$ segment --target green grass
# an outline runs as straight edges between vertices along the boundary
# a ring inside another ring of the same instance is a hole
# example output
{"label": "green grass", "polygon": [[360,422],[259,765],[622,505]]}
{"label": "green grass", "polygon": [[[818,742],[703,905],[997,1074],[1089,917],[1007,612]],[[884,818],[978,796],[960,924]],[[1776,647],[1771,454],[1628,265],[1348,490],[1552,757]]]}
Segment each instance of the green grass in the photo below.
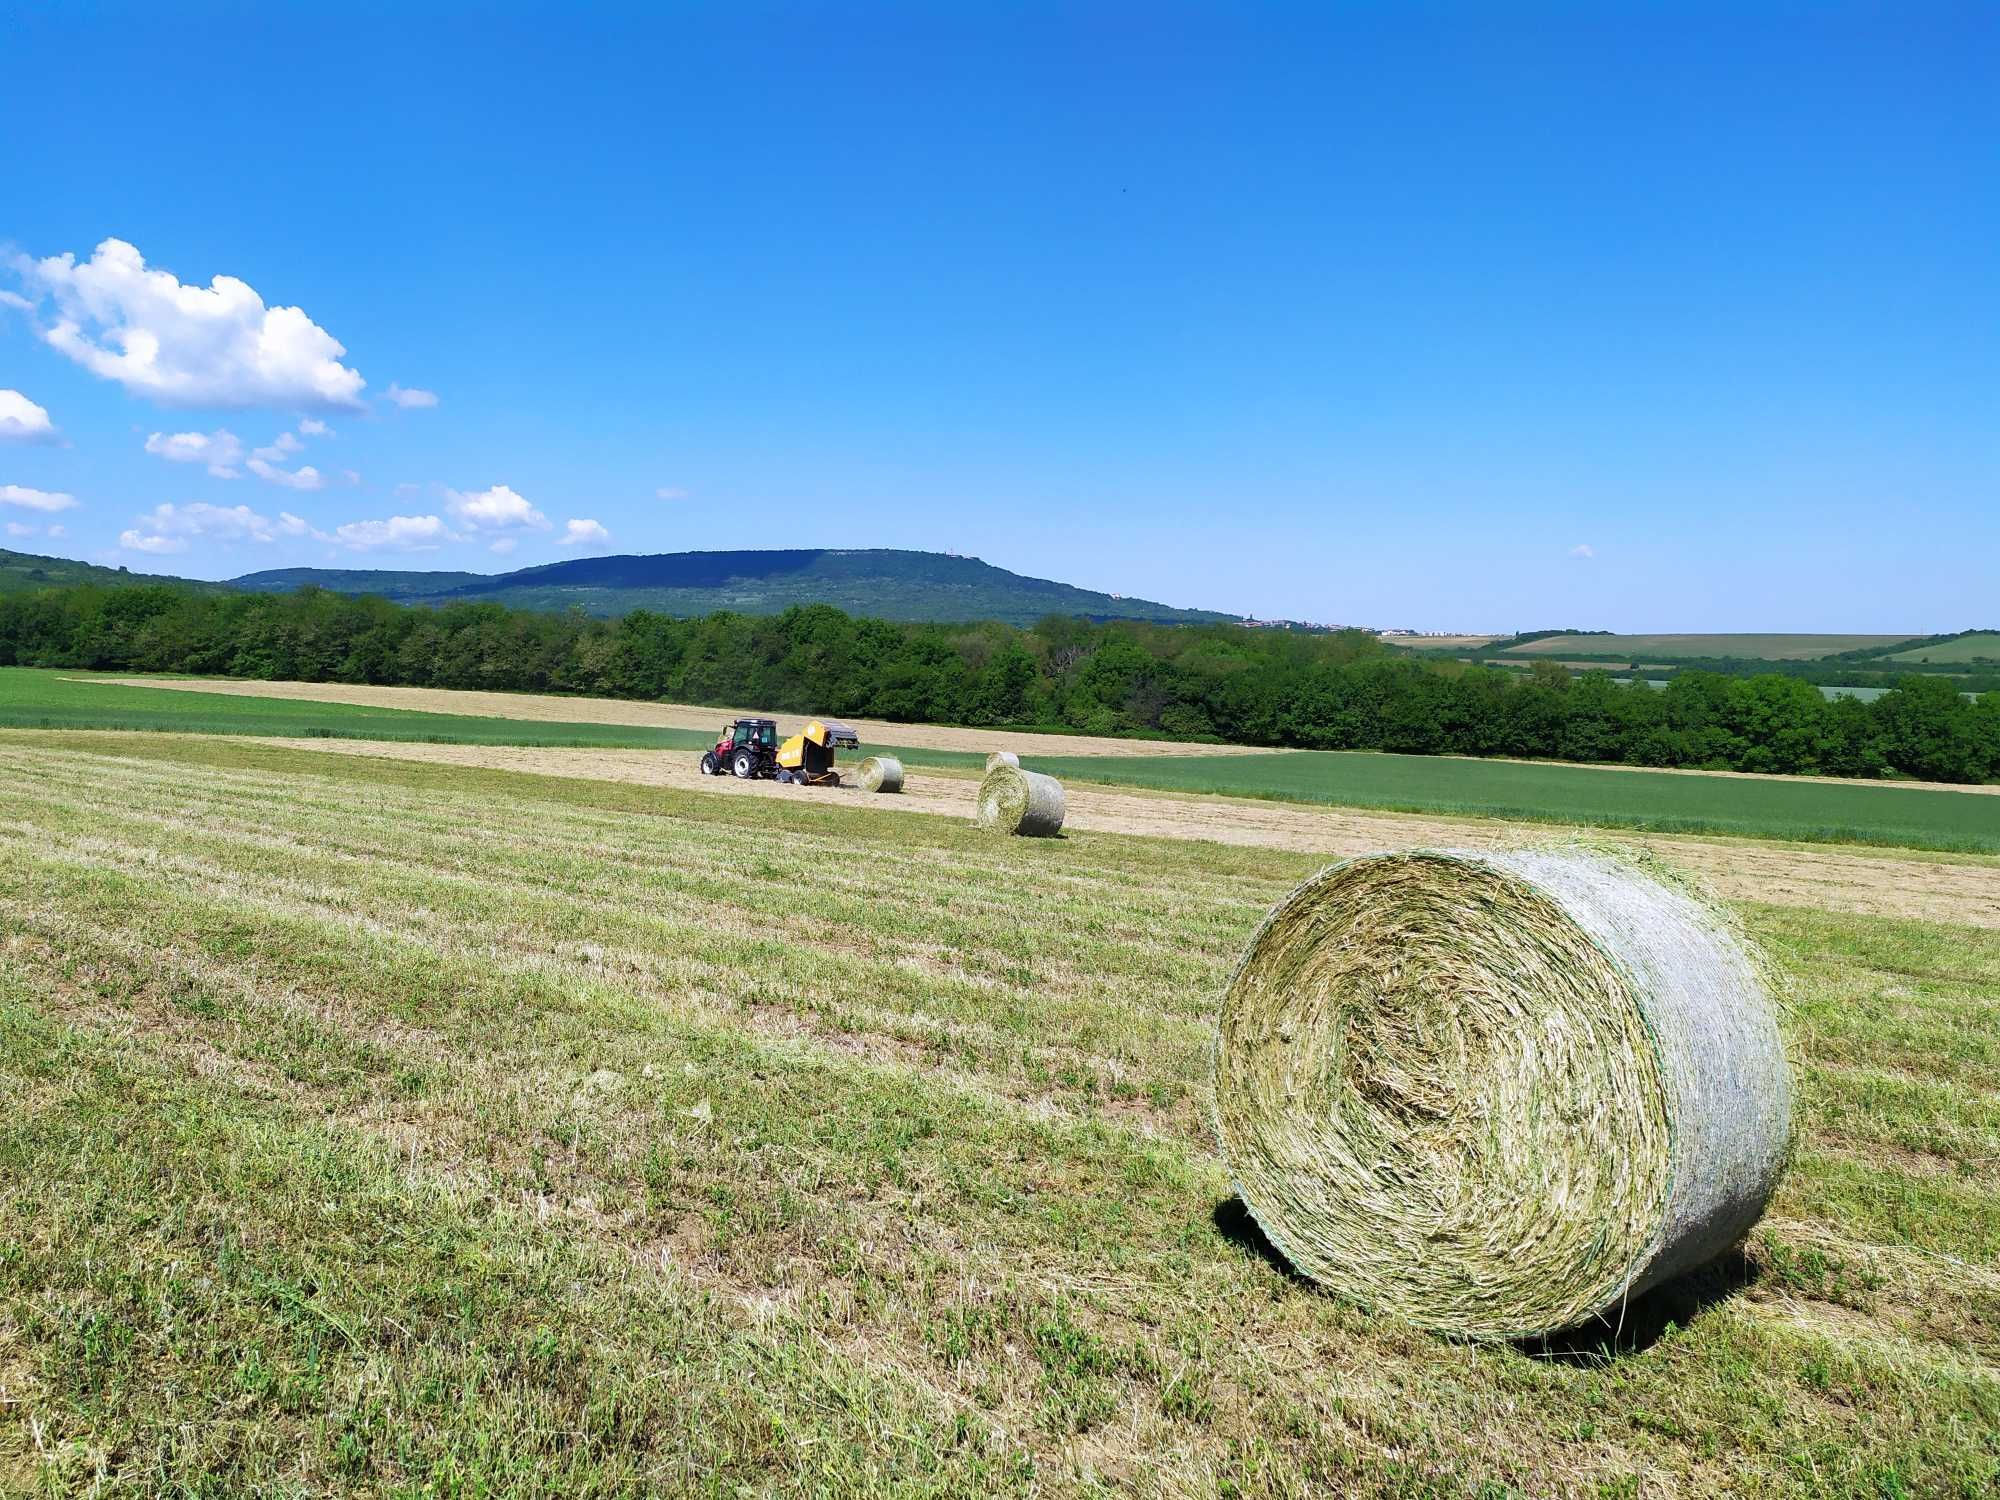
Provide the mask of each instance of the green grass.
{"label": "green grass", "polygon": [[1068,780],[1116,783],[1183,792],[1221,794],[1385,809],[1660,831],[1718,833],[1812,841],[1836,841],[1961,851],[2000,852],[2000,796],[1897,786],[1862,786],[1800,778],[1785,780],[1678,774],[1555,764],[1340,752],[1299,752],[1220,757],[1034,757],[1032,767]]}
{"label": "green grass", "polygon": [[1623,1330],[1549,1351],[1458,1346],[1367,1317],[1291,1279],[1244,1238],[1205,1118],[1213,998],[1257,920],[1314,862],[1285,853],[1085,834],[1058,841],[991,840],[954,821],[304,753],[246,740],[0,733],[0,1491],[47,1494],[966,1494],[970,1493],[1987,1495],[2000,1480],[2000,1172],[1995,1165],[2000,934],[1769,907],[1744,912],[1796,987],[1792,1034],[1807,1063],[1798,1161],[1744,1257],[1631,1308]]}
{"label": "green grass", "polygon": [[0,728],[82,729],[293,737],[304,736],[481,744],[696,749],[713,740],[700,732],[630,726],[522,721],[282,699],[173,691],[86,680],[86,675],[20,668],[0,668]]}

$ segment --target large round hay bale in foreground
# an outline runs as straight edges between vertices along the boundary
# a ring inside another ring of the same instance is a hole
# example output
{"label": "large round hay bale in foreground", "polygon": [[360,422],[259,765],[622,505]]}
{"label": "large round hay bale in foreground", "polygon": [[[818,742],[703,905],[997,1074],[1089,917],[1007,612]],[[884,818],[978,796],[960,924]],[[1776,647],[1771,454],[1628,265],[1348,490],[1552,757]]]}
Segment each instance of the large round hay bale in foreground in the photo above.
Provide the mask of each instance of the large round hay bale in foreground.
{"label": "large round hay bale in foreground", "polygon": [[1365,1307],[1468,1338],[1522,1338],[1573,1327],[1731,1248],[1761,1215],[1789,1151],[1792,1087],[1773,1000],[1755,957],[1721,914],[1661,870],[1576,846],[1493,852],[1427,850],[1361,857],[1326,869],[1282,901],[1257,932],[1224,996],[1215,1056],[1216,1127],[1242,1199],[1271,1242],[1302,1273]]}
{"label": "large round hay bale in foreground", "polygon": [[1018,755],[1013,752],[1001,750],[989,753],[985,763],[985,771],[989,773],[1001,767],[1018,767],[1020,763]]}
{"label": "large round hay bale in foreground", "polygon": [[855,773],[855,783],[863,792],[880,793],[900,793],[904,784],[904,769],[899,759],[889,756],[870,756],[858,763]]}
{"label": "large round hay bale in foreground", "polygon": [[977,800],[977,820],[980,826],[992,831],[1029,836],[1050,837],[1060,832],[1066,812],[1063,787],[1055,778],[1011,765],[1002,765],[990,770],[980,785]]}

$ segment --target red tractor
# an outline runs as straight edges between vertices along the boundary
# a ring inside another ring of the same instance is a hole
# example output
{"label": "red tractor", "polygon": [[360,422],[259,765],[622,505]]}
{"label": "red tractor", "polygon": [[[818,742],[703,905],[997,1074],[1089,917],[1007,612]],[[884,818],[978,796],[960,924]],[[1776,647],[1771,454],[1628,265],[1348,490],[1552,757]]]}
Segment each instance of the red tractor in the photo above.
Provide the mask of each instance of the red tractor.
{"label": "red tractor", "polygon": [[776,758],[778,746],[777,727],[774,720],[762,718],[743,718],[724,728],[715,746],[703,754],[699,765],[703,775],[733,775],[745,779],[772,777],[777,771]]}

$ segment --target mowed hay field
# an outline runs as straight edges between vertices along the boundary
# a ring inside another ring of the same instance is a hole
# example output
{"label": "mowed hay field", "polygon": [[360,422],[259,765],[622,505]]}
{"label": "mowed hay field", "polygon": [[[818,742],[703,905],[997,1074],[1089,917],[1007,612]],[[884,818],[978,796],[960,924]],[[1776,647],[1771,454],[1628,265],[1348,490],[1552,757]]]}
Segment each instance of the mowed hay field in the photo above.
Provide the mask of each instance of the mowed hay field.
{"label": "mowed hay field", "polygon": [[1631,1307],[1621,1328],[1537,1348],[1459,1346],[1367,1316],[1286,1274],[1237,1211],[1206,1122],[1206,1063],[1217,994],[1267,907],[1320,862],[1310,854],[1088,832],[1050,841],[990,839],[947,817],[885,817],[845,803],[620,785],[183,736],[0,733],[0,1205],[0,1488],[51,1493],[980,1493],[1989,1495],[2000,1466],[2000,932],[1761,904],[1738,908],[1789,978],[1807,1102],[1796,1164],[1742,1255]]}

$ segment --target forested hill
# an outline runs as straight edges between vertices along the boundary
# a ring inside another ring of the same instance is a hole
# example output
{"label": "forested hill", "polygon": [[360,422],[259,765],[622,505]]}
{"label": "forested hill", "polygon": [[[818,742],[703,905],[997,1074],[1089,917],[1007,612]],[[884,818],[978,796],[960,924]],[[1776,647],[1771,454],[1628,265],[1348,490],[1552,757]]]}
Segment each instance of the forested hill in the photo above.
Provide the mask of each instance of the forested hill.
{"label": "forested hill", "polygon": [[205,592],[227,591],[228,585],[181,579],[169,576],[134,573],[123,567],[106,567],[70,559],[17,552],[0,547],[0,595],[76,585],[94,585],[108,587],[154,584],[169,584]]}
{"label": "forested hill", "polygon": [[265,592],[288,592],[308,584],[347,594],[375,594],[405,602],[433,604],[478,600],[543,611],[578,608],[593,616],[615,617],[637,609],[679,617],[697,617],[724,610],[766,616],[798,604],[826,603],[849,613],[904,622],[999,621],[1023,626],[1051,614],[1099,619],[1191,623],[1232,621],[1234,616],[1083,589],[1056,581],[1019,575],[970,557],[891,549],[790,549],[674,553],[581,558],[495,575],[289,568],[247,575],[232,581],[236,588]]}

